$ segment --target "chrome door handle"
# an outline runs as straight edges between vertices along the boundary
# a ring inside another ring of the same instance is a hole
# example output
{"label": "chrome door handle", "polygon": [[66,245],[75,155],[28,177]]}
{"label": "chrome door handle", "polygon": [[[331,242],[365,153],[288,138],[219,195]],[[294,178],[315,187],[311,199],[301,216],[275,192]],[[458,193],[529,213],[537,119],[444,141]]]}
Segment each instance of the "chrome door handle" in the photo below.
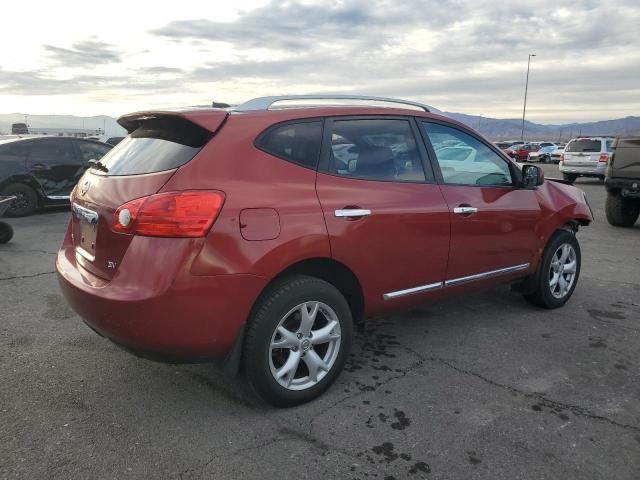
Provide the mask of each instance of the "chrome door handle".
{"label": "chrome door handle", "polygon": [[453,210],[454,214],[463,214],[461,215],[468,214],[477,213],[478,209],[474,207],[455,207]]}
{"label": "chrome door handle", "polygon": [[339,210],[335,210],[335,217],[361,217],[371,215],[371,210],[365,209],[343,209]]}

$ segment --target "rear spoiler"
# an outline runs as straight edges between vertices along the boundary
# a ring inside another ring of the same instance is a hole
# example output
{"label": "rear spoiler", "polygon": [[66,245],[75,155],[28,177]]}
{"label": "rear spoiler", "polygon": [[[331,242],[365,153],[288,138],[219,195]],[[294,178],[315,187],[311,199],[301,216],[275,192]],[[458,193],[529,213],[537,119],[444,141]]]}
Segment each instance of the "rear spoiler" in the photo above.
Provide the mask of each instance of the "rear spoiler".
{"label": "rear spoiler", "polygon": [[228,112],[218,109],[207,108],[198,110],[177,110],[173,111],[169,110],[161,111],[142,111],[124,115],[118,118],[117,122],[130,133],[137,129],[144,121],[157,118],[178,117],[188,121],[208,131],[213,134],[222,126],[228,116]]}

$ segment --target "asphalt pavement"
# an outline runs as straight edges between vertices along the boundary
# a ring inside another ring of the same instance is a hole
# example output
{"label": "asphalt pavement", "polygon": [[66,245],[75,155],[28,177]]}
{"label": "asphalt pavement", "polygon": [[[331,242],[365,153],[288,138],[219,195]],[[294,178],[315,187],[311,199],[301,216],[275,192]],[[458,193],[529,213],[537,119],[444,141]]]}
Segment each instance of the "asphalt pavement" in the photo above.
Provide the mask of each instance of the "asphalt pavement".
{"label": "asphalt pavement", "polygon": [[[10,220],[17,232],[12,243],[0,246],[0,478],[47,479],[93,478],[322,479],[640,479],[640,222],[632,229],[613,228],[604,217],[605,188],[598,180],[579,180],[576,185],[586,192],[597,217],[595,223],[579,232],[583,260],[582,273],[574,296],[565,307],[551,312],[534,308],[507,287],[432,304],[409,313],[373,320],[357,338],[352,359],[335,385],[317,401],[292,409],[273,409],[255,398],[243,380],[227,379],[221,371],[210,365],[166,365],[136,358],[91,332],[67,306],[56,283],[53,262],[69,216],[67,209],[49,211],[27,218]],[[546,165],[547,176],[557,175],[557,166]]]}

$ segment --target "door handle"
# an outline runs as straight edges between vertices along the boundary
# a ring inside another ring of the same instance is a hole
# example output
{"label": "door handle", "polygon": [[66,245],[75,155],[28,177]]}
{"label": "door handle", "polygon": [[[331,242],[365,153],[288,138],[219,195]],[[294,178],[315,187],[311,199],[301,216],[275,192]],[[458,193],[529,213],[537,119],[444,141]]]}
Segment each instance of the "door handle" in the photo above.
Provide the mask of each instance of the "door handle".
{"label": "door handle", "polygon": [[371,215],[371,210],[365,209],[354,209],[347,208],[339,210],[335,210],[335,217],[361,217]]}
{"label": "door handle", "polygon": [[454,214],[465,215],[474,214],[472,213],[477,213],[478,209],[474,207],[464,206],[460,207],[455,207],[453,210]]}
{"label": "door handle", "polygon": [[37,170],[42,170],[47,169],[47,166],[43,164],[37,163],[39,164],[34,164],[32,165],[32,169]]}

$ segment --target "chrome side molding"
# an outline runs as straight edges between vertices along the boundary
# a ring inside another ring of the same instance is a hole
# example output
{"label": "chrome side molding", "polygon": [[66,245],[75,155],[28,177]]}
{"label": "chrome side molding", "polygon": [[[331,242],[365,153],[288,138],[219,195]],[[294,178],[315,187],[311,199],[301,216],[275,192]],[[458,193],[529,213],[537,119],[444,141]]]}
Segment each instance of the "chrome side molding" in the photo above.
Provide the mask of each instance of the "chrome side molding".
{"label": "chrome side molding", "polygon": [[443,282],[436,282],[438,283],[429,284],[420,286],[398,291],[390,292],[383,295],[384,300],[389,300],[414,294],[421,293],[441,288],[443,287]]}
{"label": "chrome side molding", "polygon": [[390,300],[414,294],[423,293],[445,287],[460,285],[465,283],[484,279],[529,269],[530,264],[528,263],[507,267],[495,270],[458,278],[447,280],[440,282],[419,286],[403,290],[391,292],[383,294],[383,300]]}
{"label": "chrome side molding", "polygon": [[463,284],[469,282],[483,279],[515,272],[528,269],[530,265],[529,263],[522,264],[508,267],[495,270],[472,275],[448,280],[445,281],[445,286],[453,286]]}
{"label": "chrome side molding", "polygon": [[47,199],[52,200],[70,200],[70,195],[49,195],[48,194]]}

